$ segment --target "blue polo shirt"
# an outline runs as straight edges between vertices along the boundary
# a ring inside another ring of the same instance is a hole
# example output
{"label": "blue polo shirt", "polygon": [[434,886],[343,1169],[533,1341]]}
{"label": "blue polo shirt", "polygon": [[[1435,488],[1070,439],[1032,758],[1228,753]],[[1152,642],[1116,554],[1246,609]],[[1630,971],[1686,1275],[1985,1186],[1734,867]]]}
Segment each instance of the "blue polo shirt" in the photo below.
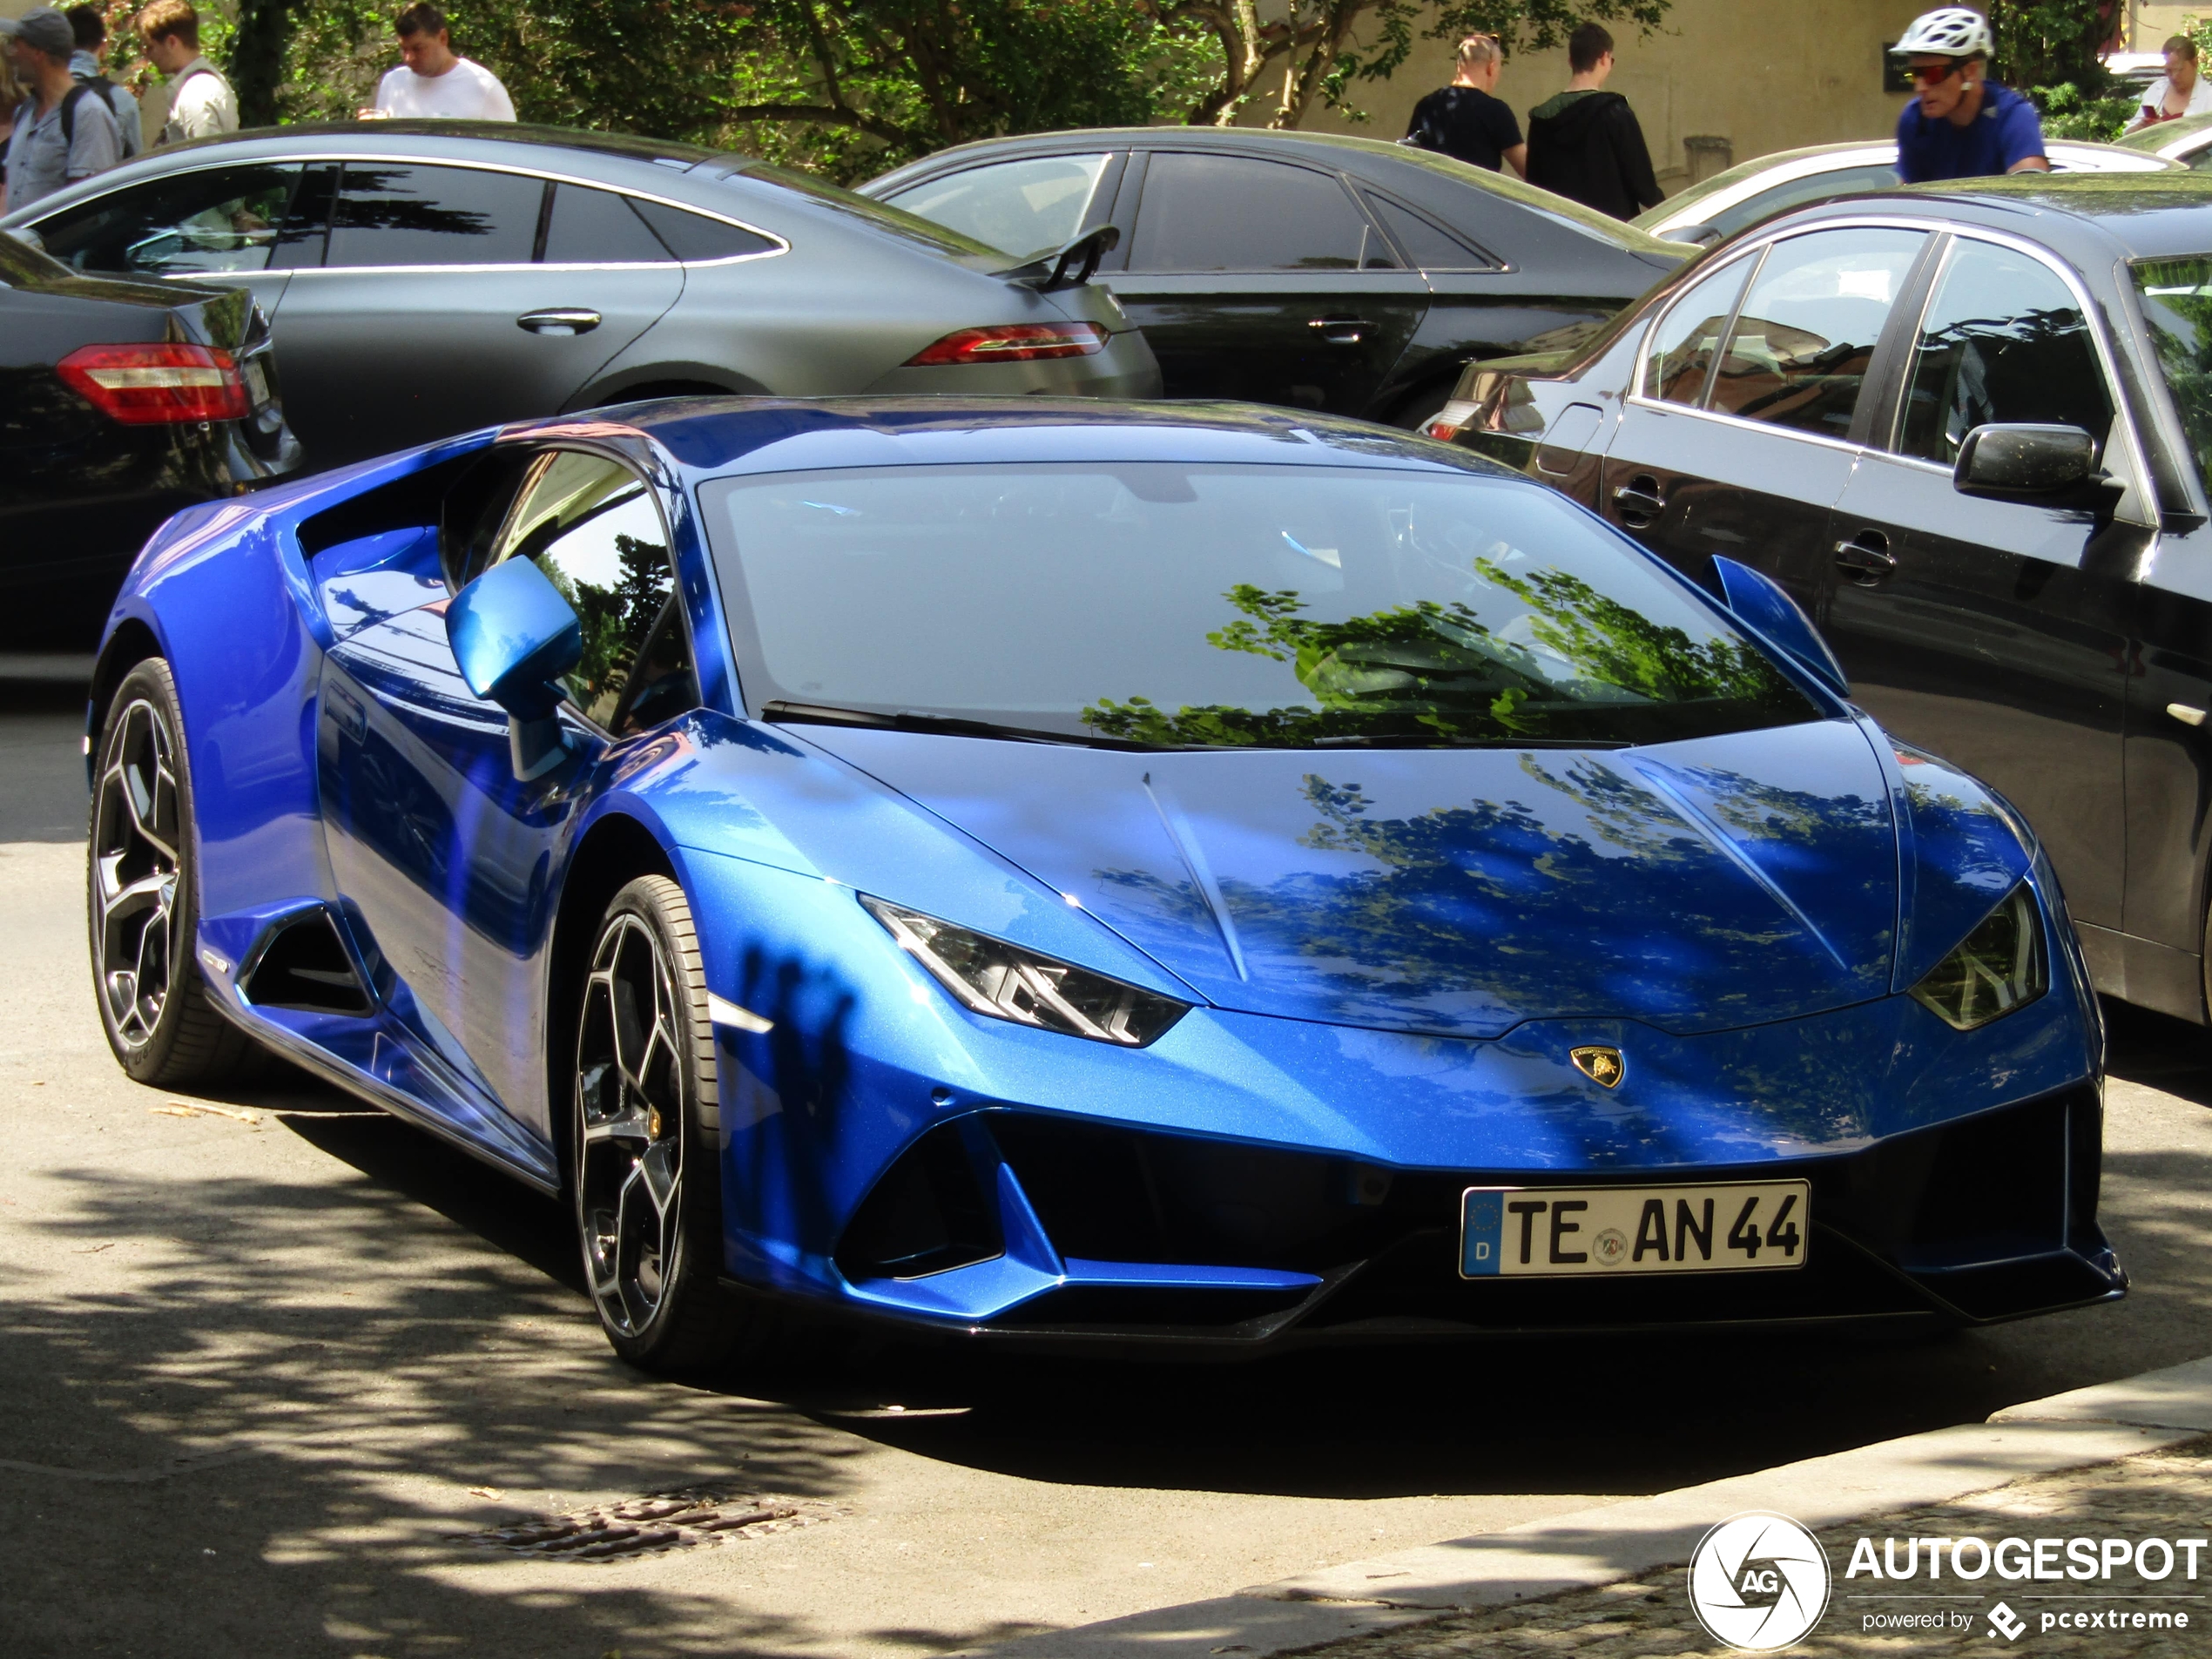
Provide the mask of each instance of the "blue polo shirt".
{"label": "blue polo shirt", "polygon": [[1917,98],[1908,100],[1901,112],[1897,131],[1899,177],[1905,183],[2001,175],[2023,158],[2046,155],[2038,113],[2029,99],[2000,84],[1984,82],[1981,107],[1975,118],[1961,128],[1946,118],[1929,118],[1923,115]]}

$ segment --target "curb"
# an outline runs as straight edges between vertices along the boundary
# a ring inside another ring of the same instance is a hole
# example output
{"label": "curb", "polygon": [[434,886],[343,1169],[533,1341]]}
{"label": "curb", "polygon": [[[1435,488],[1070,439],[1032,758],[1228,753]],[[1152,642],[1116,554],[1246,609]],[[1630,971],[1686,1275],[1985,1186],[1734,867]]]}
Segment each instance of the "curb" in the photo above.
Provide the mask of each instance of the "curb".
{"label": "curb", "polygon": [[1746,1508],[1776,1509],[1816,1531],[1890,1510],[1941,1502],[2027,1477],[2106,1462],[2212,1433],[2212,1357],[2009,1407],[1983,1423],[1936,1430],[1571,1514],[1325,1568],[1224,1596],[963,1651],[949,1659],[1198,1659],[1227,1654],[1264,1659],[1353,1635],[1622,1580],[1689,1559],[1700,1536],[1718,1521]]}

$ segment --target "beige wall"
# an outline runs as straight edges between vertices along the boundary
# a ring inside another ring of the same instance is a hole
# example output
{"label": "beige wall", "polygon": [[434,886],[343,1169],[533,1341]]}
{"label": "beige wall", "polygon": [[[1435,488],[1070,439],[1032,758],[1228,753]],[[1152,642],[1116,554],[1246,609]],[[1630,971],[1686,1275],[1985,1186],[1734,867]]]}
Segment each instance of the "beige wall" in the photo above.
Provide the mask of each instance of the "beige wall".
{"label": "beige wall", "polygon": [[2193,17],[2212,21],[2212,3],[2206,0],[2195,0],[2190,3],[2160,3],[2154,0],[2128,0],[2126,37],[2128,51],[2156,52],[2168,37],[2186,32],[2184,20]]}
{"label": "beige wall", "polygon": [[[1896,39],[1930,0],[1675,0],[1662,26],[1648,37],[1614,25],[1617,64],[1608,88],[1628,96],[1643,129],[1662,187],[1671,193],[1690,179],[1683,139],[1698,135],[1727,138],[1734,162],[1803,145],[1892,134],[1905,95],[1882,91],[1882,44]],[[1305,127],[1394,139],[1404,133],[1413,105],[1422,94],[1451,79],[1453,48],[1449,42],[1420,41],[1413,57],[1388,82],[1358,84],[1354,99],[1372,114],[1372,122],[1355,125],[1326,109],[1309,115]],[[1497,89],[1525,122],[1527,110],[1564,86],[1569,71],[1563,50],[1510,57]],[[2211,15],[2212,0],[2196,0]]]}

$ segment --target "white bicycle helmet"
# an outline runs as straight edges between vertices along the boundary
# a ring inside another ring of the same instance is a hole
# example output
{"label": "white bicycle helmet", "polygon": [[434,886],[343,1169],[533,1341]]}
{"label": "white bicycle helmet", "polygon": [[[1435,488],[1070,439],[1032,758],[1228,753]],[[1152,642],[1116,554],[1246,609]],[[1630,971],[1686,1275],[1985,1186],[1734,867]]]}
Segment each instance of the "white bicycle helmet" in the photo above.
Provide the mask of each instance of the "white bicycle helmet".
{"label": "white bicycle helmet", "polygon": [[1965,7],[1945,7],[1917,17],[1892,50],[1893,56],[1938,55],[1963,57],[1977,55],[1987,56],[1993,52],[1993,37],[1983,16]]}

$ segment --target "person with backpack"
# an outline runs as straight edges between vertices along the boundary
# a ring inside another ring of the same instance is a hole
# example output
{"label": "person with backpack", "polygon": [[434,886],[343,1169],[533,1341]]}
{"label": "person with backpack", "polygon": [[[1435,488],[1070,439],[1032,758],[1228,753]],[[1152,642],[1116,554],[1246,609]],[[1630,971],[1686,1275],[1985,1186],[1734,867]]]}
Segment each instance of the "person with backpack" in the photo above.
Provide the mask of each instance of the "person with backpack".
{"label": "person with backpack", "polygon": [[69,62],[72,73],[81,82],[93,86],[108,102],[117,122],[121,158],[127,159],[144,149],[143,130],[138,99],[130,91],[110,79],[102,68],[99,56],[107,41],[106,26],[99,10],[91,4],[78,4],[64,13],[71,26],[76,48]]}
{"label": "person with backpack", "polygon": [[15,19],[0,19],[0,35],[10,36],[17,72],[30,91],[17,110],[5,160],[5,200],[0,212],[22,208],[72,183],[115,165],[120,158],[120,143],[112,109],[96,90],[78,80],[69,64],[76,48],[73,32],[62,12],[42,5]]}
{"label": "person with backpack", "polygon": [[1575,29],[1568,40],[1569,87],[1531,110],[1527,129],[1527,181],[1624,221],[1662,200],[1640,125],[1625,97],[1602,90],[1614,66],[1614,43],[1608,32],[1596,23],[1586,23]]}
{"label": "person with backpack", "polygon": [[134,21],[147,57],[164,76],[168,91],[169,113],[158,142],[171,144],[237,132],[241,119],[236,93],[226,78],[199,51],[198,13],[189,0],[155,0],[138,13]]}

